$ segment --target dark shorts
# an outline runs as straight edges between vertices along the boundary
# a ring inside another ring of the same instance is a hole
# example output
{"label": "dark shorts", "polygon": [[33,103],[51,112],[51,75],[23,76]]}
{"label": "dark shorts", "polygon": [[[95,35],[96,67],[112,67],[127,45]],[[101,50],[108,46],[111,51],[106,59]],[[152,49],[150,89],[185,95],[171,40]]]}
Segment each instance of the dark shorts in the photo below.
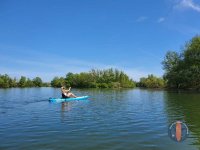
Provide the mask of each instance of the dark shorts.
{"label": "dark shorts", "polygon": [[68,98],[70,97],[63,95],[65,94],[62,94],[62,98]]}

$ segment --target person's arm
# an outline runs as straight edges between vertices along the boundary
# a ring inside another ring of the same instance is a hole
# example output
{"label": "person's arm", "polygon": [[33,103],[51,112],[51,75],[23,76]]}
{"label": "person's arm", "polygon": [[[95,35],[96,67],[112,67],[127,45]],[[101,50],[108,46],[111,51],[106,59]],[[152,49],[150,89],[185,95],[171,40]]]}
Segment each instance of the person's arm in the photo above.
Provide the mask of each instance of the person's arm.
{"label": "person's arm", "polygon": [[71,88],[70,86],[68,90],[64,90],[67,92],[68,92],[72,89]]}

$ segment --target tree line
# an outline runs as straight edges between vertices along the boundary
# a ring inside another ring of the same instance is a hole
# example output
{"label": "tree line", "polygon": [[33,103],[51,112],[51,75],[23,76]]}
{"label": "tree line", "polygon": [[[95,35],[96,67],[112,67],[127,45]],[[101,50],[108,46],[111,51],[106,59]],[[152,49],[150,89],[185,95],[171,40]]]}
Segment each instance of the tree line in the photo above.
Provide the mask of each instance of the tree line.
{"label": "tree line", "polygon": [[152,88],[165,88],[166,86],[166,81],[161,77],[157,77],[152,74],[150,75],[147,76],[149,77],[144,77],[140,78],[140,80],[141,81],[137,82],[136,86],[137,84],[137,87]]}
{"label": "tree line", "polygon": [[191,89],[200,90],[200,36],[196,35],[192,39],[188,41],[180,52],[172,51],[168,51],[166,54],[162,63],[165,72],[163,76],[164,77],[159,78],[154,76],[155,75],[150,75],[149,74],[147,78],[141,78],[139,82],[138,81],[137,86],[141,87],[152,88],[163,88],[184,89]]}
{"label": "tree line", "polygon": [[36,87],[49,86],[49,84],[48,83],[44,83],[40,77],[35,77],[35,78],[31,80],[31,79],[24,76],[20,76],[22,77],[18,80],[16,78],[12,78],[6,74],[2,75],[0,73],[0,88],[4,88],[19,87]]}
{"label": "tree line", "polygon": [[43,83],[40,77],[37,77],[32,80],[23,76],[19,80],[10,77],[6,74],[4,75],[0,75],[0,88],[19,87],[30,87],[53,86],[51,87],[71,86],[77,88],[132,88],[136,86],[138,87],[153,88],[165,88],[188,89],[200,89],[200,36],[194,36],[190,41],[186,42],[185,46],[181,52],[171,51],[167,52],[162,63],[165,72],[163,77],[157,77],[151,74],[146,77],[142,77],[138,83],[134,81],[126,74],[122,71],[112,68],[103,70],[93,69],[90,72],[72,73],[71,72],[67,73],[65,77],[54,77],[50,83]]}
{"label": "tree line", "polygon": [[53,87],[70,86],[80,88],[121,88],[119,87],[126,88],[131,88],[135,87],[135,82],[126,74],[122,71],[120,71],[116,69],[110,68],[111,69],[100,70],[96,69],[98,70],[92,69],[91,71],[87,72],[75,73],[77,74],[71,73],[72,72],[67,73],[66,77],[55,77],[51,82],[51,86]]}

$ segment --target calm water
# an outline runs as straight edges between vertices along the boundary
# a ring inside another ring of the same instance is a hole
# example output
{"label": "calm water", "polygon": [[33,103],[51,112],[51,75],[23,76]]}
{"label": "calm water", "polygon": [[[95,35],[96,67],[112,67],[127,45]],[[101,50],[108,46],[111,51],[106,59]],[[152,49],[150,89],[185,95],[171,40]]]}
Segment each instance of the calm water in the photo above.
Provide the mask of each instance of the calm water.
{"label": "calm water", "polygon": [[[171,149],[182,150],[200,150],[200,94],[196,93],[182,93],[162,91],[134,89],[132,90],[84,90],[75,89],[72,91],[78,95],[90,95],[89,101],[82,101],[59,104],[52,104],[48,102],[48,97],[60,97],[60,89],[48,88],[27,88],[23,89],[0,89],[0,149],[36,150],[49,150],[60,149],[71,150],[75,149],[80,150],[151,150],[167,150]],[[184,142],[178,143],[171,140],[168,136],[168,125],[177,120],[183,120],[189,125],[190,135]]]}

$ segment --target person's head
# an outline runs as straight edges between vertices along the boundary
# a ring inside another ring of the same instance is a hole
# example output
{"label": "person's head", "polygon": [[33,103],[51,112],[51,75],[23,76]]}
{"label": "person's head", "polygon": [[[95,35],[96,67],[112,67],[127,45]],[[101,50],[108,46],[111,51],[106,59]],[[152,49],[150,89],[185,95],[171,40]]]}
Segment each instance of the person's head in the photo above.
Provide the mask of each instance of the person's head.
{"label": "person's head", "polygon": [[64,90],[65,88],[66,87],[62,86],[61,89]]}

